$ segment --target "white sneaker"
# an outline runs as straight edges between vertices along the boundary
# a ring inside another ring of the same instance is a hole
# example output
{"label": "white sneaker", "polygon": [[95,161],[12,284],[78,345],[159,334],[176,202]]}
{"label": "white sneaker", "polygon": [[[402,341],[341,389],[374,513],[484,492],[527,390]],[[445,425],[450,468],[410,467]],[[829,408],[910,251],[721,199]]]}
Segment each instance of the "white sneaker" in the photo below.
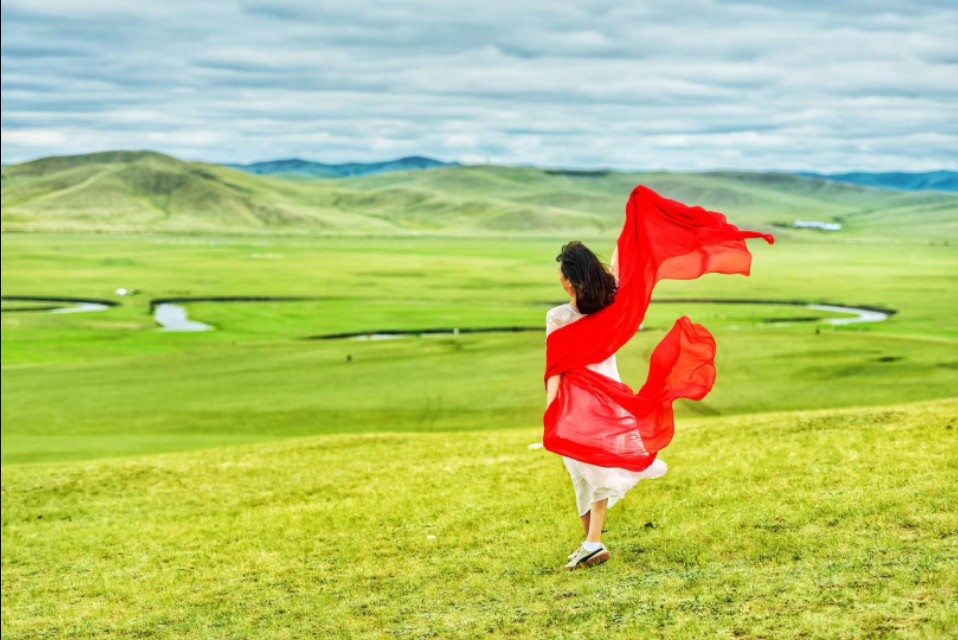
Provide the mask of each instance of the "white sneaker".
{"label": "white sneaker", "polygon": [[567,560],[571,560],[581,551],[582,547],[580,546],[581,547],[577,549],[571,553],[567,556]]}
{"label": "white sneaker", "polygon": [[610,558],[610,553],[604,544],[600,544],[599,548],[593,551],[587,551],[583,545],[569,557],[569,561],[565,568],[569,570],[573,570],[585,567],[592,567],[605,562]]}

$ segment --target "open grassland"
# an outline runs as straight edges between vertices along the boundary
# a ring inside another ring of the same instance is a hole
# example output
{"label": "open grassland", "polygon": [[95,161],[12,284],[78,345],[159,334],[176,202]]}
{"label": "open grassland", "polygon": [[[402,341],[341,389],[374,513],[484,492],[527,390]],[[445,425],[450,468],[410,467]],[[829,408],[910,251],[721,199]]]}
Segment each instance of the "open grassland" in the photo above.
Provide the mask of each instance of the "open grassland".
{"label": "open grassland", "polygon": [[541,437],[536,427],[455,434],[382,434],[326,436],[276,443],[116,460],[2,467],[4,638],[478,638],[948,638],[958,626],[958,404],[951,402],[684,420],[668,452],[669,475],[640,484],[610,515],[606,539],[614,557],[604,566],[571,574],[560,568],[581,537],[569,478],[557,457],[526,447]]}
{"label": "open grassland", "polygon": [[[189,351],[4,371],[4,462],[68,459],[174,450],[313,434],[376,431],[443,431],[486,430],[539,424],[544,406],[541,335],[489,335],[368,342],[298,343],[203,347]],[[702,403],[680,405],[680,415],[725,415],[787,409],[878,404],[954,395],[955,369],[941,366],[941,344],[834,334],[798,338],[781,332],[746,337],[734,332],[716,332],[722,351],[718,388]],[[619,357],[623,378],[641,387],[649,352],[663,332],[651,332],[635,340]]]}
{"label": "open grassland", "polygon": [[[256,296],[316,298],[313,314],[292,304],[288,313],[277,312],[282,305],[196,305],[195,317],[221,325],[225,331],[192,340],[220,340],[228,333],[248,331],[261,336],[296,337],[351,330],[425,328],[457,321],[460,326],[542,325],[545,305],[563,301],[554,258],[565,239],[345,238],[280,239],[104,236],[5,234],[2,238],[2,295],[66,296],[110,299],[122,305],[105,313],[68,318],[17,317],[18,336],[27,336],[33,323],[62,322],[61,329],[115,322],[129,323],[132,330],[153,326],[147,302],[154,298]],[[786,240],[771,247],[752,242],[753,274],[748,278],[710,275],[692,282],[662,282],[656,291],[656,299],[793,300],[891,309],[899,312],[890,322],[854,327],[858,331],[958,338],[956,282],[958,248],[939,244],[848,244]],[[607,259],[611,254],[616,234],[581,238]],[[120,287],[141,291],[137,298],[117,298],[113,292]],[[122,330],[100,336],[112,341],[123,338]],[[651,324],[660,324],[653,307]],[[795,315],[808,315],[805,310],[791,309]],[[31,352],[31,360],[42,359],[39,352]],[[268,311],[257,317],[260,306]]]}
{"label": "open grassland", "polygon": [[[27,311],[3,314],[3,462],[46,461],[178,450],[327,433],[485,430],[539,424],[543,407],[544,317],[548,306],[562,302],[554,259],[560,241],[429,239],[283,239],[6,235],[3,239],[3,295],[62,295],[120,300],[121,306],[99,313],[57,315]],[[681,404],[678,415],[725,415],[796,409],[861,406],[954,396],[958,383],[958,331],[949,319],[958,312],[953,275],[958,271],[958,256],[951,246],[899,245],[892,260],[885,245],[783,243],[770,248],[753,243],[756,259],[752,278],[711,276],[695,282],[666,282],[656,294],[660,299],[801,300],[890,308],[898,312],[884,323],[836,328],[813,320],[838,315],[792,306],[665,302],[653,305],[644,330],[623,351],[618,361],[625,380],[637,388],[644,381],[649,352],[681,313],[707,325],[718,337],[720,379],[715,391],[702,403]],[[187,305],[193,318],[216,326],[215,332],[188,334],[159,333],[149,310],[149,299],[180,296],[277,296],[309,299],[280,302],[195,303]],[[306,340],[313,336],[348,332],[529,326],[530,332],[406,338],[386,341]],[[135,298],[118,298],[110,293],[119,286],[141,290]],[[600,250],[612,239],[589,241]]]}
{"label": "open grassland", "polygon": [[[340,181],[267,179],[147,153],[56,159],[3,169],[2,314],[2,631],[4,638],[477,638],[947,638],[958,628],[958,401],[958,198],[939,193],[897,194],[771,174],[621,174],[468,167]],[[754,243],[753,275],[661,283],[643,329],[618,355],[623,379],[638,388],[651,350],[679,314],[709,326],[718,340],[718,385],[703,403],[679,403],[676,439],[662,456],[671,464],[666,478],[641,484],[611,513],[606,538],[614,558],[595,570],[568,574],[560,568],[581,537],[568,476],[556,456],[527,446],[541,440],[545,312],[563,301],[554,258],[563,242],[580,238],[608,259],[620,227],[625,196],[640,181],[674,198],[725,211],[738,225],[768,229],[800,217],[844,222],[839,236],[781,230],[775,247]],[[184,298],[191,318],[215,326],[209,333],[158,332],[150,302]],[[455,329],[531,328],[530,331],[373,340],[317,340],[327,334]],[[885,322],[840,327],[825,323],[842,315],[785,303],[823,303],[895,311]],[[98,313],[51,314],[29,296],[113,301],[117,306]],[[114,233],[9,233],[13,230],[106,230]],[[217,302],[208,299],[249,297],[289,300]]]}

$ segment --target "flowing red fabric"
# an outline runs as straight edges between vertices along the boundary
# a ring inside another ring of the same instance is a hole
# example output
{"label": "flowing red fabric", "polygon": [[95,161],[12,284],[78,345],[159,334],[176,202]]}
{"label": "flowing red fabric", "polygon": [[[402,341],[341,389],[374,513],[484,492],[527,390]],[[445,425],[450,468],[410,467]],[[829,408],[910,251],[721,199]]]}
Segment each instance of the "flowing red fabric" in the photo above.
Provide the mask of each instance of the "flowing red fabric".
{"label": "flowing red fabric", "polygon": [[662,279],[695,279],[706,273],[750,274],[751,258],[744,239],[761,237],[771,244],[775,241],[772,235],[740,230],[726,221],[725,215],[666,199],[643,185],[634,189],[627,204],[625,225],[618,240],[619,288],[612,305],[552,332],[547,339],[545,380],[554,375],[561,375],[557,396],[544,414],[544,447],[555,453],[594,465],[640,471],[651,465],[659,451],[670,443],[674,432],[673,401],[679,398],[699,400],[707,395],[715,383],[715,342],[708,330],[682,316],[652,353],[647,381],[637,394],[624,384],[586,368],[588,364],[600,362],[615,353],[637,333],[647,311],[655,284]]}

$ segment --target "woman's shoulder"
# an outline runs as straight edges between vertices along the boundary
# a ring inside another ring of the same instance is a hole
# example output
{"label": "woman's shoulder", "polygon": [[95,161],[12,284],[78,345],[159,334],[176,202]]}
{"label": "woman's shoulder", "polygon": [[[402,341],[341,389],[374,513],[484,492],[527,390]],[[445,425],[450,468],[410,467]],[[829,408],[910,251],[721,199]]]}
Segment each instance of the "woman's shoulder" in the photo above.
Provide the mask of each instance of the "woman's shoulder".
{"label": "woman's shoulder", "polygon": [[547,317],[560,317],[573,315],[577,316],[581,314],[573,307],[571,303],[566,303],[551,308],[547,313]]}
{"label": "woman's shoulder", "polygon": [[568,303],[551,308],[548,312],[546,318],[549,331],[559,328],[577,320],[583,316],[569,303]]}

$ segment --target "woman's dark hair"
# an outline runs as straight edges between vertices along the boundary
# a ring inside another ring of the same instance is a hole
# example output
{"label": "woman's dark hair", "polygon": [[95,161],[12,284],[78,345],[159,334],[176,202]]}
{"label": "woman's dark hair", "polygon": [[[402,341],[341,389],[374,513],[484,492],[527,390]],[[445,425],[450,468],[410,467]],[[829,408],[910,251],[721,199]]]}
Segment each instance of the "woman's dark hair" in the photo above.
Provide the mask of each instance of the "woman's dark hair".
{"label": "woman's dark hair", "polygon": [[563,275],[569,280],[576,292],[576,306],[581,313],[590,314],[609,306],[614,301],[617,288],[616,280],[604,267],[595,254],[580,241],[573,241],[563,246],[555,261],[560,262]]}

